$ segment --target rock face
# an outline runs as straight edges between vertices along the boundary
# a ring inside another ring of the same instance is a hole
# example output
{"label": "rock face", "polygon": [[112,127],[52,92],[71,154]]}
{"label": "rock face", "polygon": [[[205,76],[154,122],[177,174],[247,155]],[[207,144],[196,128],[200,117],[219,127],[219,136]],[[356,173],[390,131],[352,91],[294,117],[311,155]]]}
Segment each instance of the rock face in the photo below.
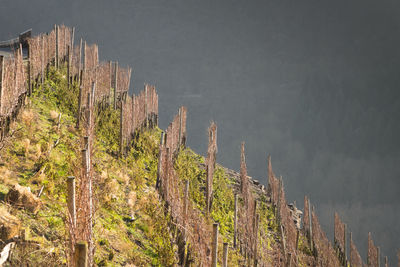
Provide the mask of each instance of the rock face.
{"label": "rock face", "polygon": [[39,209],[41,205],[41,203],[40,199],[33,194],[32,193],[28,187],[24,187],[17,184],[16,183],[9,191],[5,198],[6,202],[7,202],[16,207],[20,208],[24,208],[29,211],[33,213],[36,213]]}
{"label": "rock face", "polygon": [[292,203],[291,202],[288,206],[290,210],[291,215],[296,226],[299,231],[301,228],[301,219],[303,212],[301,210],[297,209],[296,205]]}
{"label": "rock face", "polygon": [[0,240],[4,242],[10,239],[19,234],[20,225],[20,221],[14,216],[9,213],[5,208],[5,207],[0,206]]}
{"label": "rock face", "polygon": [[[290,213],[290,214],[297,229],[301,230],[301,220],[303,212],[297,208],[295,203],[291,203],[286,205],[289,207]],[[259,196],[264,195],[269,202],[271,201],[270,197],[267,192],[265,186],[262,184],[257,180],[252,179],[252,177],[248,176],[250,183],[253,187],[252,188],[255,193]],[[234,179],[236,188],[239,188],[240,182],[240,174],[237,172],[219,165],[219,167],[223,168],[226,174],[230,177]],[[200,167],[206,167],[201,165]]]}

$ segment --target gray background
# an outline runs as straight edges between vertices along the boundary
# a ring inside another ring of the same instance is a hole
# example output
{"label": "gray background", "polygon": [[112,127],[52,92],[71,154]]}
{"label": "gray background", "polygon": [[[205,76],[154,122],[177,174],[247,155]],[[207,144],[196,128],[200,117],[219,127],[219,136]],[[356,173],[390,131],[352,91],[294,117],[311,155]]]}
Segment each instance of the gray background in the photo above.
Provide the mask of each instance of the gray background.
{"label": "gray background", "polygon": [[65,1],[18,1],[0,0],[0,40],[6,40],[31,27],[36,32],[49,31],[55,23],[76,27],[78,37],[99,45],[101,60],[118,60],[121,65],[130,65],[133,69],[132,89],[136,92],[142,89],[145,82],[156,84],[160,97],[160,126],[165,129],[180,105],[188,106],[188,145],[198,152],[205,154],[207,143],[207,128],[211,120],[218,122],[218,162],[238,171],[240,158],[240,141],[245,140],[249,175],[265,183],[267,175],[267,154],[271,154],[275,173],[283,176],[288,199],[302,206],[304,194],[309,195],[316,208],[322,225],[332,240],[333,213],[336,209],[347,224],[364,259],[366,255],[367,233],[371,231],[376,244],[381,247],[381,254],[390,256],[391,266],[396,261],[395,252],[399,246],[400,228],[399,165],[400,151],[399,143],[400,129],[398,121],[400,106],[400,49],[400,2],[387,0],[287,1],[188,0],[142,1],[127,0]]}

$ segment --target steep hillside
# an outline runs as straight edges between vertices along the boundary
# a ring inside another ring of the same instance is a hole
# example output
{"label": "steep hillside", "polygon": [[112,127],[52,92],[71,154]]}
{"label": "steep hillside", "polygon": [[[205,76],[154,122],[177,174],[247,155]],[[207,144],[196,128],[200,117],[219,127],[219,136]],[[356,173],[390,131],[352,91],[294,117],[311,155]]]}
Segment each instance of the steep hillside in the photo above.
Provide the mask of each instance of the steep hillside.
{"label": "steep hillside", "polygon": [[[82,132],[75,128],[76,122],[74,115],[77,87],[67,90],[65,71],[57,72],[52,68],[43,88],[36,88],[34,95],[27,100],[27,105],[11,128],[11,135],[2,143],[1,156],[0,195],[3,207],[20,220],[21,228],[25,230],[24,241],[18,242],[8,266],[20,265],[41,266],[45,262],[52,266],[66,265],[67,261],[68,239],[66,192],[66,176],[74,175],[78,176]],[[167,218],[162,210],[162,206],[154,189],[157,161],[159,130],[142,132],[136,141],[135,146],[125,158],[119,159],[113,155],[113,151],[118,150],[118,130],[113,125],[113,121],[118,119],[118,112],[107,108],[98,118],[102,118],[96,131],[97,137],[93,162],[95,169],[95,191],[96,209],[94,221],[95,253],[95,265],[105,266],[112,262],[112,266],[132,263],[138,266],[149,265],[171,265],[175,260],[174,250],[167,229]],[[36,215],[25,208],[4,203],[6,194],[16,184],[29,187],[36,196],[43,186],[43,192],[40,197],[42,204]]]}
{"label": "steep hillside", "polygon": [[[79,176],[80,153],[83,133],[75,127],[76,121],[75,117],[78,88],[75,84],[68,90],[65,69],[58,71],[52,68],[43,86],[35,87],[33,95],[26,100],[26,106],[11,126],[10,135],[3,141],[1,149],[0,188],[1,206],[20,221],[19,233],[13,238],[17,243],[6,266],[25,264],[39,267],[45,262],[50,266],[66,265],[68,258],[69,240],[66,196],[67,176]],[[119,129],[115,127],[119,119],[119,112],[110,107],[98,113],[93,162],[95,173],[94,183],[95,207],[94,228],[95,252],[94,261],[97,266],[123,266],[129,264],[140,266],[172,266],[178,263],[178,248],[170,217],[164,210],[163,202],[155,188],[157,173],[159,139],[161,130],[157,129],[140,131],[135,140],[132,148],[122,159],[117,156],[119,136]],[[234,230],[234,194],[239,191],[239,174],[217,165],[214,176],[213,186],[214,190],[212,210],[209,217],[204,213],[205,199],[205,171],[204,158],[196,154],[189,148],[182,148],[176,158],[175,169],[181,181],[190,180],[189,198],[202,217],[211,225],[213,221],[219,221],[220,242],[219,247],[220,259],[222,259],[222,243],[227,242],[232,246]],[[261,226],[266,236],[260,240],[270,252],[261,255],[265,262],[272,262],[279,247],[280,239],[273,209],[267,202],[265,190],[257,189],[254,194],[260,201],[259,209]],[[26,203],[15,205],[6,200],[7,193],[17,184],[26,187],[36,196],[40,193],[40,205],[37,212],[27,208]],[[228,260],[231,266],[238,266],[246,257],[240,250],[231,249]],[[199,261],[194,255],[192,261]]]}
{"label": "steep hillside", "polygon": [[[303,222],[295,204],[287,203],[282,178],[275,177],[269,157],[268,162],[268,186],[266,187],[247,175],[245,144],[241,145],[240,172],[230,170],[216,163],[217,149],[217,126],[213,121],[208,129],[209,139],[207,155],[201,156],[186,146],[186,108],[181,106],[166,130],[158,129],[158,95],[154,86],[147,85],[138,95],[128,95],[131,69],[119,67],[117,62],[99,62],[97,46],[80,43],[79,47],[73,44],[74,30],[64,26],[55,26],[54,30],[28,39],[29,57],[24,60],[22,43],[11,58],[1,58],[0,134],[0,265],[13,266],[210,266],[349,266],[363,266],[363,262],[351,237],[349,241],[345,224],[336,213],[333,245],[328,239],[309,200],[305,197]],[[370,266],[380,266],[380,251],[368,234],[368,262]]]}

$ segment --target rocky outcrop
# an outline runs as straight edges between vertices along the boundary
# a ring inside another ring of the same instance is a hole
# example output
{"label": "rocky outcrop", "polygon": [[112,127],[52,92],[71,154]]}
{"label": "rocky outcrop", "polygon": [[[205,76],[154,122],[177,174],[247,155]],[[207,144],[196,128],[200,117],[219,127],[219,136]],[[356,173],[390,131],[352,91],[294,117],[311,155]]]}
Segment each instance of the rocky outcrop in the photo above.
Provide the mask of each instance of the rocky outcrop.
{"label": "rocky outcrop", "polygon": [[[257,194],[259,196],[264,195],[267,200],[267,201],[271,201],[266,189],[266,187],[257,180],[253,179],[252,177],[248,176],[248,178],[252,187],[253,192]],[[303,212],[295,206],[297,205],[295,204],[291,203],[287,205],[289,206],[290,214],[297,229],[301,229],[301,220]],[[223,169],[227,175],[233,179],[237,188],[239,188],[240,182],[240,174],[237,172],[233,170],[224,167],[220,165],[217,165],[222,168],[224,168]]]}
{"label": "rocky outcrop", "polygon": [[295,203],[290,203],[289,205],[288,203],[289,210],[290,208],[290,213],[297,228],[298,229],[300,230],[301,228],[301,220],[303,212],[297,208]]}
{"label": "rocky outcrop", "polygon": [[6,202],[17,208],[24,208],[29,211],[35,214],[40,209],[41,203],[40,199],[32,193],[28,187],[24,187],[17,184],[16,183],[9,191],[5,198]]}

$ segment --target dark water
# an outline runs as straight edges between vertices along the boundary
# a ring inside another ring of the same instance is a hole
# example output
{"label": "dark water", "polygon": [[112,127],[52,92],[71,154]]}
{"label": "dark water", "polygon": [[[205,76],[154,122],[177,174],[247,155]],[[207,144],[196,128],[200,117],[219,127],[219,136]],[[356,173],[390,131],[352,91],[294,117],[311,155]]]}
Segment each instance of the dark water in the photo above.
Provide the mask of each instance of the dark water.
{"label": "dark water", "polygon": [[400,247],[400,188],[400,148],[399,144],[400,126],[398,120],[400,113],[400,49],[400,2],[387,0],[323,1],[247,1],[229,0],[214,1],[168,0],[162,1],[106,0],[86,1],[0,1],[0,40],[12,39],[18,33],[32,27],[35,32],[49,31],[55,23],[76,26],[77,36],[98,44],[101,58],[117,60],[123,65],[130,65],[133,69],[132,89],[137,93],[146,81],[156,85],[160,96],[160,125],[165,128],[180,105],[188,106],[188,145],[199,152],[205,154],[207,142],[206,130],[211,119],[218,123],[219,162],[233,169],[239,169],[240,153],[240,141],[245,140],[249,175],[266,182],[266,155],[271,153],[275,174],[283,176],[288,199],[302,204],[304,194],[308,194],[315,206],[323,226],[331,238],[333,226],[333,211],[337,210],[348,227],[364,259],[366,255],[367,233],[371,231],[376,244],[381,247],[381,254],[390,256],[389,262],[394,266],[396,249]]}
{"label": "dark water", "polygon": [[13,56],[12,50],[7,48],[0,48],[0,55],[4,56],[5,57],[9,57]]}

